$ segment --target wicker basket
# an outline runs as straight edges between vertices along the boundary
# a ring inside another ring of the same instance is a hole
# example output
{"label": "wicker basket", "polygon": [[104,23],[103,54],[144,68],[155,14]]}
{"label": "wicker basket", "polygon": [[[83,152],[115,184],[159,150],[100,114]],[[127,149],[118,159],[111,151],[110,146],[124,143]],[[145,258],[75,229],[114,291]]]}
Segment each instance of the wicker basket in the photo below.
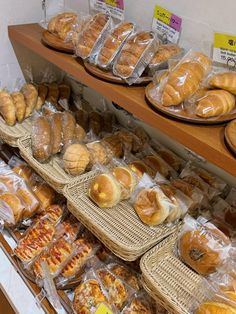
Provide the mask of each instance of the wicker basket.
{"label": "wicker basket", "polygon": [[53,157],[48,163],[41,163],[36,160],[32,155],[31,142],[31,138],[28,136],[18,140],[18,145],[20,150],[20,154],[39,175],[52,187],[58,192],[62,193],[64,187],[75,180],[75,177],[71,176],[64,171],[60,165],[61,160],[57,157]]}
{"label": "wicker basket", "polygon": [[141,260],[140,265],[142,273],[142,278],[143,286],[152,297],[161,303],[164,307],[172,313],[190,314],[193,306],[203,302],[205,299],[203,291],[199,288],[202,283],[202,277],[197,274],[182,262],[174,253],[174,247],[177,237],[177,231],[144,255]]}
{"label": "wicker basket", "polygon": [[116,255],[127,261],[133,261],[135,260],[146,252],[156,244],[175,231],[176,231],[177,226],[168,227],[164,225],[153,228],[145,225],[141,222],[132,206],[125,200],[113,208],[109,209],[101,209],[92,202],[87,195],[88,185],[97,173],[94,171],[84,174],[73,183],[66,186],[63,193],[66,197],[68,201],[68,209],[102,242]]}
{"label": "wicker basket", "polygon": [[14,126],[8,126],[5,122],[1,116],[0,119],[0,138],[5,142],[11,146],[16,147],[18,146],[18,139],[30,134],[31,128],[31,120],[29,119],[27,119],[20,124],[21,123],[18,123]]}

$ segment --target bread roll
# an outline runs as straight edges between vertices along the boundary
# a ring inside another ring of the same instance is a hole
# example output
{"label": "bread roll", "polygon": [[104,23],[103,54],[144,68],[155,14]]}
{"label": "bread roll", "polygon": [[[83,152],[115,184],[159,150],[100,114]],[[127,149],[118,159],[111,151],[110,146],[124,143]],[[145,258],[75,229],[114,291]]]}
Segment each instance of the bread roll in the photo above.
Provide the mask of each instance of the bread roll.
{"label": "bread roll", "polygon": [[31,134],[32,147],[33,157],[39,161],[40,162],[44,162],[48,160],[51,155],[52,148],[51,143],[51,129],[50,124],[47,118],[43,116],[41,116],[34,120],[34,121],[32,125],[32,136]]}
{"label": "bread roll", "polygon": [[152,169],[147,166],[143,161],[139,160],[135,160],[128,164],[129,168],[140,178],[146,173],[151,176],[153,176],[155,175]]}
{"label": "bread roll", "polygon": [[232,111],[235,107],[235,97],[230,93],[224,90],[211,90],[206,92],[204,96],[198,103],[196,109],[196,115],[201,117],[204,118],[209,118],[226,114]]}
{"label": "bread roll", "polygon": [[86,144],[87,147],[90,153],[90,161],[89,168],[91,168],[96,164],[100,164],[104,165],[108,164],[109,160],[109,155],[104,145],[101,144],[101,142],[97,141],[95,142],[94,142]]}
{"label": "bread roll", "polygon": [[130,35],[134,28],[134,24],[129,22],[124,22],[120,24],[109,34],[104,42],[103,46],[100,51],[98,57],[98,63],[101,67],[106,68],[113,60],[115,56],[118,52],[125,39]]}
{"label": "bread roll", "polygon": [[124,167],[120,166],[121,167],[116,167],[112,169],[112,173],[121,186],[122,187],[121,198],[123,200],[128,199],[133,191],[137,184],[137,182],[136,178],[134,174],[128,167]]}
{"label": "bread roll", "polygon": [[62,124],[63,138],[63,143],[65,147],[66,147],[72,143],[74,139],[76,126],[76,121],[73,115],[69,112],[63,112]]}
{"label": "bread roll", "polygon": [[203,54],[196,51],[191,58],[180,63],[169,75],[166,83],[163,89],[161,100],[162,105],[166,107],[171,106],[177,106],[190,96],[196,92],[199,87],[201,82],[206,74],[209,70],[211,66],[211,62],[209,58]]}
{"label": "bread roll", "polygon": [[174,44],[166,44],[164,45],[160,45],[157,52],[156,53],[153,57],[150,63],[150,65],[157,65],[161,63],[166,61],[172,57],[180,53],[181,49],[180,47]]}
{"label": "bread roll", "polygon": [[55,113],[50,117],[51,131],[51,138],[52,152],[51,150],[52,155],[54,155],[60,152],[63,146],[63,128],[62,121],[63,117],[61,113]]}
{"label": "bread roll", "polygon": [[164,222],[168,216],[170,211],[170,207],[166,205],[167,201],[166,202],[167,199],[163,193],[162,192],[155,189],[142,189],[138,194],[134,202],[134,208],[135,210],[142,222],[148,225],[153,226],[158,225]]}
{"label": "bread roll", "polygon": [[16,116],[18,122],[20,123],[24,120],[25,116],[26,109],[26,105],[25,101],[24,96],[21,92],[13,92],[11,95],[15,108]]}
{"label": "bread roll", "polygon": [[14,126],[16,122],[16,109],[13,100],[11,96],[8,92],[4,91],[0,91],[0,113],[5,121],[9,126]]}
{"label": "bread roll", "polygon": [[215,74],[210,78],[208,83],[213,87],[222,89],[228,91],[233,94],[236,95],[236,73],[234,72],[225,72],[223,73]]}
{"label": "bread roll", "polygon": [[21,92],[24,95],[26,106],[25,118],[28,118],[31,114],[35,108],[37,103],[38,97],[38,91],[36,87],[32,84],[28,84],[30,83],[26,84],[22,87]]}
{"label": "bread roll", "polygon": [[56,197],[56,193],[55,192],[48,184],[44,183],[40,183],[38,184],[34,184],[34,186],[32,188],[33,191],[40,203],[42,209],[48,208],[48,206],[52,205],[54,202]]}
{"label": "bread roll", "polygon": [[196,312],[196,314],[236,314],[236,309],[235,309],[232,307],[223,303],[219,303],[215,302],[211,301],[213,302],[207,302],[200,305]]}
{"label": "bread roll", "polygon": [[73,144],[69,146],[68,146],[63,156],[63,160],[64,166],[65,171],[72,175],[79,175],[83,173],[86,169],[90,161],[90,154],[86,146],[81,144]]}
{"label": "bread roll", "polygon": [[39,84],[38,87],[38,96],[37,103],[35,108],[37,111],[41,109],[44,104],[45,103],[48,92],[48,87],[44,84]]}
{"label": "bread roll", "polygon": [[11,193],[6,192],[0,195],[0,201],[4,202],[2,203],[7,205],[5,210],[10,211],[7,216],[12,215],[13,215],[14,220],[14,224],[16,224],[22,219],[24,210],[24,206],[22,204],[20,199],[15,195]]}
{"label": "bread roll", "polygon": [[96,176],[91,182],[89,186],[88,194],[91,199],[101,208],[109,208],[113,207],[119,203],[121,199],[121,188],[119,184],[115,178],[111,175],[109,174],[103,174]]}

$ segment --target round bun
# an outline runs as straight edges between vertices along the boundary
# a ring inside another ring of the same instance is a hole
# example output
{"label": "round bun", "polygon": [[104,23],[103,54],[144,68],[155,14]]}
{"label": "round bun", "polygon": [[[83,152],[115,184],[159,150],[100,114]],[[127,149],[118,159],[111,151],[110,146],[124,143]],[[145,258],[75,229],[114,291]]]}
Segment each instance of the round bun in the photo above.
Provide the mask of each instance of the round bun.
{"label": "round bun", "polygon": [[64,167],[65,171],[72,175],[79,175],[83,173],[86,169],[90,161],[90,154],[86,146],[82,144],[73,144],[69,146],[68,146],[64,154],[63,159]]}
{"label": "round bun", "polygon": [[[24,209],[24,207],[21,202],[19,198],[15,195],[11,193],[4,193],[0,195],[0,201],[2,201],[6,207],[6,210],[11,210],[14,217],[14,222],[15,224],[19,222],[19,221],[22,217]],[[10,212],[9,214],[11,214]]]}
{"label": "round bun", "polygon": [[129,168],[140,178],[146,173],[151,176],[155,175],[154,174],[151,168],[148,167],[143,161],[139,160],[135,160],[128,164]]}
{"label": "round bun", "polygon": [[143,159],[146,164],[153,170],[155,176],[157,172],[164,176],[165,177],[169,177],[169,170],[167,166],[165,164],[160,157],[154,155],[151,155],[147,156]]}
{"label": "round bun", "polygon": [[119,184],[115,178],[112,175],[108,174],[102,174],[97,176],[92,180],[92,181],[89,187],[89,197],[101,208],[109,208],[114,206],[118,204],[121,199],[121,188]]}
{"label": "round bun", "polygon": [[96,142],[94,142],[86,144],[87,147],[90,153],[90,162],[89,166],[90,168],[97,163],[100,164],[104,165],[108,164],[109,160],[109,154],[107,154],[107,151],[104,145],[100,144],[102,143],[98,141]]}
{"label": "round bun", "polygon": [[127,199],[129,198],[135,187],[137,183],[137,181],[134,174],[133,173],[128,167],[120,167],[122,166],[113,168],[112,173],[113,175],[120,184],[122,188],[123,187],[121,196],[122,200]]}
{"label": "round bun", "polygon": [[208,229],[200,229],[188,231],[183,234],[179,240],[178,246],[180,255],[183,261],[197,272],[203,275],[207,275],[216,271],[218,267],[222,266],[223,260],[221,254],[224,249],[224,247],[230,243],[229,239],[218,229],[216,228],[211,229],[207,228]]}
{"label": "round bun", "polygon": [[158,191],[154,189],[142,189],[138,194],[135,199],[134,206],[135,210],[142,222],[148,225],[153,226],[158,225],[164,222],[168,216],[169,214],[169,207],[167,207],[165,203],[163,203],[164,199],[164,195]]}
{"label": "round bun", "polygon": [[222,303],[212,302],[207,302],[202,304],[201,304],[197,311],[196,310],[196,314],[236,314],[236,309],[235,309],[228,305]]}

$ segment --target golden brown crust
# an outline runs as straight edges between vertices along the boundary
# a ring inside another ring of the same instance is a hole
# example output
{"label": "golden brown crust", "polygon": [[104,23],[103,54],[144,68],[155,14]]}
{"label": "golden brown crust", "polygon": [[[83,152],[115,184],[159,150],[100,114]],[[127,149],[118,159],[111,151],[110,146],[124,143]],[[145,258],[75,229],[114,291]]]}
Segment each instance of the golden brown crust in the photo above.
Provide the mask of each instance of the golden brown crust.
{"label": "golden brown crust", "polygon": [[68,147],[63,155],[63,159],[64,167],[65,171],[72,175],[78,175],[83,173],[86,169],[90,161],[90,154],[86,146],[82,144],[73,144],[69,146]]}
{"label": "golden brown crust", "polygon": [[58,153],[61,151],[63,144],[63,133],[62,118],[62,114],[60,113],[55,113],[50,117],[51,131],[52,150],[52,153],[53,155]]}
{"label": "golden brown crust", "polygon": [[52,104],[53,105],[57,106],[58,101],[59,97],[59,88],[57,84],[55,83],[50,83],[52,84],[48,84],[48,91],[46,99],[47,102]]}
{"label": "golden brown crust", "polygon": [[63,138],[63,142],[64,146],[68,146],[68,145],[72,144],[73,140],[74,140],[76,125],[76,121],[73,115],[69,112],[64,112],[62,118],[62,126]]}
{"label": "golden brown crust", "polygon": [[85,131],[80,125],[76,124],[74,136],[74,140],[78,142],[82,142],[84,141],[86,137],[86,133]]}
{"label": "golden brown crust", "polygon": [[159,173],[166,178],[170,176],[170,171],[169,169],[162,160],[159,156],[155,155],[148,155],[143,159],[144,163],[146,163],[152,170],[155,176],[158,172]]}
{"label": "golden brown crust", "polygon": [[27,182],[30,182],[33,174],[34,174],[34,172],[32,168],[26,164],[24,163],[17,165],[13,168],[12,169],[13,171],[21,177]]}
{"label": "golden brown crust", "polygon": [[9,126],[11,126],[15,125],[16,121],[16,111],[15,106],[13,100],[11,96],[8,92],[4,91],[0,91],[0,113],[5,121]]}
{"label": "golden brown crust", "polygon": [[123,167],[119,166],[121,167],[116,167],[112,169],[112,173],[123,189],[122,188],[121,199],[123,200],[129,198],[135,187],[137,183],[137,181],[132,171],[127,167]]}
{"label": "golden brown crust", "polygon": [[139,160],[135,160],[128,164],[128,167],[140,178],[146,173],[151,176],[155,175],[154,174],[153,170],[144,163],[143,161]]}
{"label": "golden brown crust", "polygon": [[94,142],[86,144],[87,147],[90,153],[90,161],[89,168],[91,168],[96,164],[100,164],[104,165],[108,164],[109,160],[109,155],[105,147],[101,142],[97,141],[98,142]]}
{"label": "golden brown crust", "polygon": [[207,302],[200,305],[196,312],[196,314],[236,314],[236,310],[230,306],[222,303],[213,302],[213,301],[211,302]]}
{"label": "golden brown crust", "polygon": [[209,81],[209,84],[213,87],[223,89],[230,92],[235,95],[236,95],[236,73],[232,71],[233,72],[227,72],[216,74],[211,77]]}
{"label": "golden brown crust", "polygon": [[36,87],[32,84],[26,84],[22,87],[21,91],[24,96],[26,105],[25,118],[29,117],[35,108],[37,103],[38,97],[38,91]]}
{"label": "golden brown crust", "polygon": [[38,87],[38,97],[35,109],[37,110],[37,111],[41,109],[45,102],[48,92],[48,87],[44,84],[39,84]]}
{"label": "golden brown crust", "polygon": [[123,153],[123,145],[121,140],[119,136],[115,134],[116,135],[111,135],[106,137],[101,141],[108,149],[111,153],[113,157],[119,158],[122,157]]}
{"label": "golden brown crust", "polygon": [[152,65],[157,65],[161,63],[166,61],[172,57],[180,53],[181,49],[180,47],[174,44],[167,44],[165,45],[160,45],[157,52],[156,53],[153,57],[150,63]]}
{"label": "golden brown crust", "polygon": [[25,101],[24,96],[21,92],[13,92],[11,95],[15,108],[16,116],[18,122],[20,123],[24,120],[26,111],[26,105]]}
{"label": "golden brown crust", "polygon": [[25,207],[25,209],[23,215],[23,219],[32,217],[37,210],[38,210],[39,206],[40,205],[38,200],[29,188],[23,181],[20,186],[17,187],[16,194],[24,205]]}
{"label": "golden brown crust", "polygon": [[102,132],[103,128],[103,121],[102,117],[99,113],[94,111],[94,112],[89,113],[89,129],[93,131],[95,135],[99,135]]}
{"label": "golden brown crust", "polygon": [[0,200],[6,204],[12,211],[14,218],[14,220],[15,224],[19,222],[23,215],[24,210],[24,206],[22,204],[20,199],[15,195],[11,193],[6,192],[0,195]]}
{"label": "golden brown crust", "polygon": [[131,286],[131,287],[137,291],[141,288],[140,287],[138,279],[136,275],[130,271],[130,269],[122,265],[117,264],[113,264],[110,269],[112,273],[113,273],[117,276],[121,278],[124,282]]}
{"label": "golden brown crust", "polygon": [[148,308],[145,302],[143,302],[137,298],[134,298],[131,303],[122,313],[125,314],[141,314],[139,313],[146,314],[152,314],[152,311],[151,311],[149,306]]}

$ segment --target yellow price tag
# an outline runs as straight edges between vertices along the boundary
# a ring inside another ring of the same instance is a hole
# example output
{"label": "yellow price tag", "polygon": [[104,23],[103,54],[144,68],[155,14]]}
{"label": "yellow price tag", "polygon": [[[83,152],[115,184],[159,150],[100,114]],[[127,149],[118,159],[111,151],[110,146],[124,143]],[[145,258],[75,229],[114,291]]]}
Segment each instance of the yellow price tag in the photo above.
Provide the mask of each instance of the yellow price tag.
{"label": "yellow price tag", "polygon": [[236,52],[236,36],[229,35],[227,34],[219,33],[215,33],[214,36],[214,48],[221,48]]}
{"label": "yellow price tag", "polygon": [[165,24],[169,25],[170,24],[170,20],[172,15],[172,13],[164,8],[160,7],[161,6],[156,5],[154,9],[154,18],[158,20],[159,20]]}
{"label": "yellow price tag", "polygon": [[111,6],[116,7],[117,7],[117,1],[115,0],[105,0],[105,3]]}
{"label": "yellow price tag", "polygon": [[113,314],[109,308],[103,303],[101,304],[100,304],[95,313],[96,314]]}

